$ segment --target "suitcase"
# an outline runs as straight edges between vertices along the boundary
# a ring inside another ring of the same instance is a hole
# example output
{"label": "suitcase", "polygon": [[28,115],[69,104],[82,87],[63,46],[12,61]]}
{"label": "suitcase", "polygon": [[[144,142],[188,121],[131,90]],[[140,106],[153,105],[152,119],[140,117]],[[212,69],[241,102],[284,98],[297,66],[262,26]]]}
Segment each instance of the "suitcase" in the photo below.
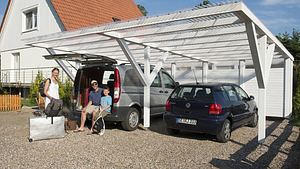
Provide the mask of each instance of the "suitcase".
{"label": "suitcase", "polygon": [[29,119],[29,142],[40,140],[50,139],[59,138],[63,138],[65,135],[65,131],[64,124],[65,120],[64,116],[60,116],[58,117],[33,117]]}

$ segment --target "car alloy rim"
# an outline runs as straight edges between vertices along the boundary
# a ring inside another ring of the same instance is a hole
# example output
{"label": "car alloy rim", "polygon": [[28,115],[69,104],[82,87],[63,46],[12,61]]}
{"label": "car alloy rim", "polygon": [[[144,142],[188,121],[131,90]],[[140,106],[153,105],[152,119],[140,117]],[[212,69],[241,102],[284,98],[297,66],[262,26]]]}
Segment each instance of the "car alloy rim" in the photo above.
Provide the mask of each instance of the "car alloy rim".
{"label": "car alloy rim", "polygon": [[228,140],[230,137],[230,125],[231,124],[227,123],[225,125],[224,135],[226,140]]}
{"label": "car alloy rim", "polygon": [[131,112],[130,116],[129,117],[129,123],[130,127],[134,128],[134,126],[135,128],[138,122],[138,113],[136,112]]}

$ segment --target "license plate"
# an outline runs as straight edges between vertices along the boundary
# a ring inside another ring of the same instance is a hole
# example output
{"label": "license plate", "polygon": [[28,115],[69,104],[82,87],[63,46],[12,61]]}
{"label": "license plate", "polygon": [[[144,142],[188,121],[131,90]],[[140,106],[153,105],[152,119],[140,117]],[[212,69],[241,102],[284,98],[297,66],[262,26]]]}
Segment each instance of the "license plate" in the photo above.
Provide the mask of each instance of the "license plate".
{"label": "license plate", "polygon": [[176,118],[176,123],[180,123],[184,124],[195,125],[197,124],[197,120],[191,119]]}

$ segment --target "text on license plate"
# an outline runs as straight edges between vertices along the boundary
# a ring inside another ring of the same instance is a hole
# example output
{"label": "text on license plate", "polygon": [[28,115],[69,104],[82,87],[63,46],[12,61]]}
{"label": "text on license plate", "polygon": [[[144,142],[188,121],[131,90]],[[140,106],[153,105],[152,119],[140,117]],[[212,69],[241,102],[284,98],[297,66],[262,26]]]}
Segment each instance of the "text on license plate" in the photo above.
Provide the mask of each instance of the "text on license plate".
{"label": "text on license plate", "polygon": [[176,123],[181,123],[185,124],[196,125],[197,124],[197,120],[191,119],[177,118],[176,119]]}

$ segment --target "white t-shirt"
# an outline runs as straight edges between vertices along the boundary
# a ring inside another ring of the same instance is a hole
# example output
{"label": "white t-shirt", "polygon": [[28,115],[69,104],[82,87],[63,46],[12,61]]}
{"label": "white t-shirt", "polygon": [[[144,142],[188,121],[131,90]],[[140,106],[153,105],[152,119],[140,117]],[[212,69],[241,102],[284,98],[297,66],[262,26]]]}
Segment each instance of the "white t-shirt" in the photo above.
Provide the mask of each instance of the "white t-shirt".
{"label": "white t-shirt", "polygon": [[[51,77],[51,82],[48,89],[48,96],[49,94],[52,98],[59,99],[59,87],[58,83],[54,83]],[[47,97],[46,96],[45,105],[45,109],[50,102],[50,99]]]}

